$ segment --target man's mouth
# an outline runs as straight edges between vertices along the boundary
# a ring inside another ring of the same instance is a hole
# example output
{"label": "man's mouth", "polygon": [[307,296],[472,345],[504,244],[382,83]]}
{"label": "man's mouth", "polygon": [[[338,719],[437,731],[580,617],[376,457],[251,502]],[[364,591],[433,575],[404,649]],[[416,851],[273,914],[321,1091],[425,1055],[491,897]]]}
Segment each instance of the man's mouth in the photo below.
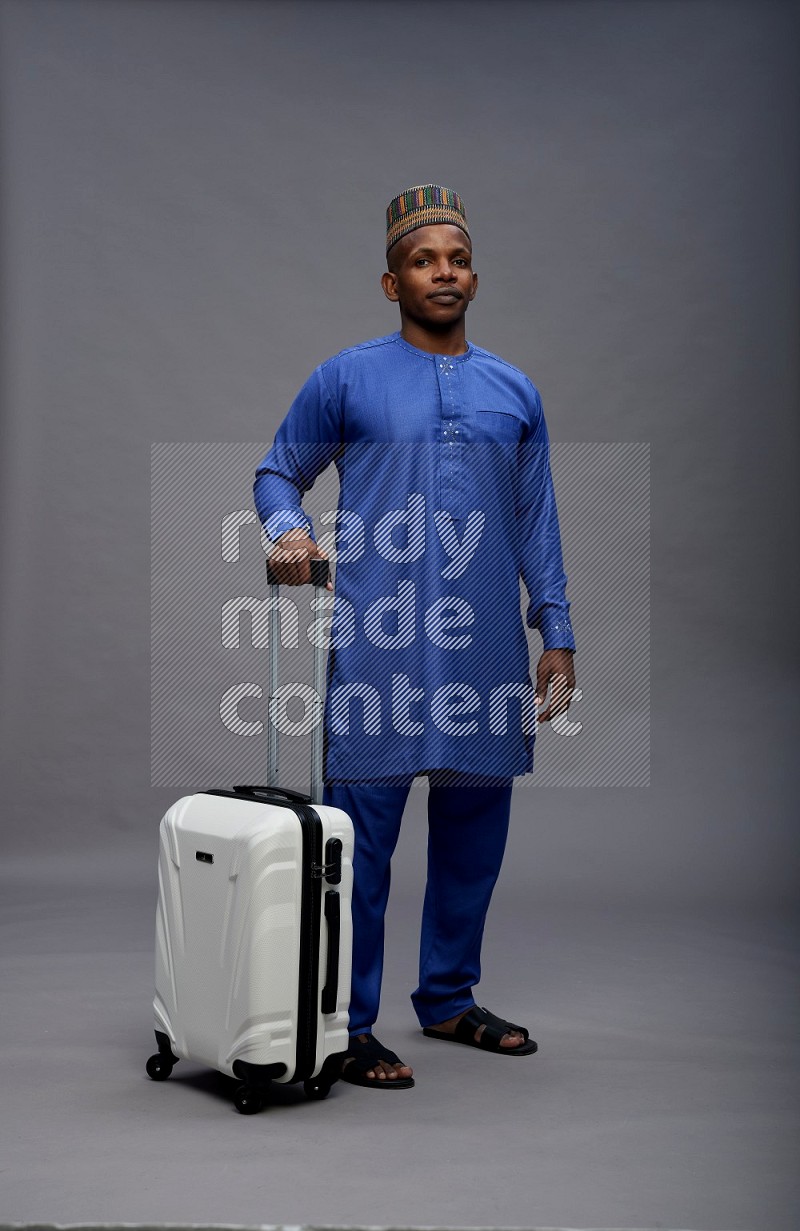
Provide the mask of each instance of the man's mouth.
{"label": "man's mouth", "polygon": [[463,297],[461,292],[455,289],[450,289],[430,293],[427,297],[433,299],[448,300],[459,300]]}

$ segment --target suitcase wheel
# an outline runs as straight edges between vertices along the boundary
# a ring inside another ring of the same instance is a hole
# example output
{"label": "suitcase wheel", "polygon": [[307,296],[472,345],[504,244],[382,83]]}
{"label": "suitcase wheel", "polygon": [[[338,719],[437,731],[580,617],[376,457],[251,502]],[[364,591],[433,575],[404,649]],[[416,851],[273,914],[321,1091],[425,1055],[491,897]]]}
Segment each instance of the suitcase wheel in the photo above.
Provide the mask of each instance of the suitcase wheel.
{"label": "suitcase wheel", "polygon": [[321,1100],[327,1097],[331,1088],[331,1084],[318,1077],[304,1082],[304,1092],[309,1099],[316,1100]]}
{"label": "suitcase wheel", "polygon": [[149,1057],[146,1064],[146,1071],[149,1077],[155,1081],[162,1081],[167,1080],[170,1076],[174,1065],[164,1053],[157,1053]]}
{"label": "suitcase wheel", "polygon": [[242,1085],[235,1091],[234,1101],[236,1109],[239,1113],[246,1115],[250,1115],[258,1113],[262,1108],[264,1104],[263,1095],[253,1087]]}

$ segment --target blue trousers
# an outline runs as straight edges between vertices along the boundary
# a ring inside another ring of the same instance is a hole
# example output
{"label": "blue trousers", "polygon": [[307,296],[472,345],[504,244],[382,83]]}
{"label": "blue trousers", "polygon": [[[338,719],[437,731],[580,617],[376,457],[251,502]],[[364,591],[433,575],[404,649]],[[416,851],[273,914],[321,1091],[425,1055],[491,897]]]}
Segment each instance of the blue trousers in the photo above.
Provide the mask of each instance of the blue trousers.
{"label": "blue trousers", "polygon": [[[428,819],[428,869],[421,928],[419,985],[410,997],[421,1026],[431,1026],[455,1016],[475,1004],[471,988],[480,980],[480,953],[486,915],[503,858],[509,823],[513,779],[480,779],[448,770],[429,772]],[[350,1033],[370,1033],[378,1015],[384,956],[384,917],[390,889],[390,865],[399,835],[400,823],[413,776],[380,780],[328,782],[322,800],[349,813],[355,830],[353,909],[353,953]]]}

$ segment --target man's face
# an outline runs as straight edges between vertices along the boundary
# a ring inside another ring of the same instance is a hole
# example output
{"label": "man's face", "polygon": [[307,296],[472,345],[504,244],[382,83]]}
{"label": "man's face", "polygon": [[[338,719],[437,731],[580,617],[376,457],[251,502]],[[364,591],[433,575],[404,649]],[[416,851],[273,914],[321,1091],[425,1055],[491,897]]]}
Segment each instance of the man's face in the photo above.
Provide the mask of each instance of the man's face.
{"label": "man's face", "polygon": [[467,235],[456,226],[448,224],[437,224],[419,228],[406,235],[393,246],[388,255],[389,271],[382,276],[382,285],[387,298],[400,304],[402,315],[428,329],[445,330],[462,319],[477,290],[477,275],[472,272],[471,244]]}

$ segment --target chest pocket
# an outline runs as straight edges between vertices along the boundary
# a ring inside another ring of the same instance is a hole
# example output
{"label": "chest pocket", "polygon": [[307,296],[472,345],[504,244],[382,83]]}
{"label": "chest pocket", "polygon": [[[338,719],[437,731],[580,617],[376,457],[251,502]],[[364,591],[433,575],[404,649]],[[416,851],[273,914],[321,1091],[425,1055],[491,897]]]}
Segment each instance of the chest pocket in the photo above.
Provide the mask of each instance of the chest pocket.
{"label": "chest pocket", "polygon": [[510,412],[487,409],[478,409],[476,416],[475,424],[480,440],[488,442],[509,443],[517,443],[521,440],[524,424],[521,418]]}

